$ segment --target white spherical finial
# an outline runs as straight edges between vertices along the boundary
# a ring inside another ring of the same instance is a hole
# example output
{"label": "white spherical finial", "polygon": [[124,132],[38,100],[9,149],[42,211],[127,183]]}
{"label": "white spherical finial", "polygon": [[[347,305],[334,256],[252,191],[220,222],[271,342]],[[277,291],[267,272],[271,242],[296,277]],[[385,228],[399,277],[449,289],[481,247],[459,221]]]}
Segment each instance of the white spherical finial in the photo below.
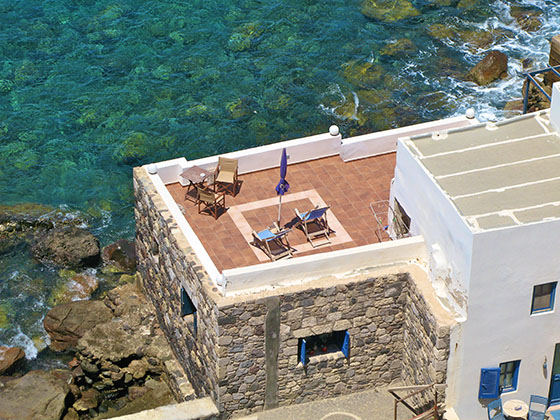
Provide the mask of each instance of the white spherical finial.
{"label": "white spherical finial", "polygon": [[147,167],[149,174],[153,174],[152,175],[157,173],[157,166],[155,164],[151,164]]}
{"label": "white spherical finial", "polygon": [[331,136],[336,136],[340,134],[338,126],[334,125],[331,125],[329,128],[329,132]]}
{"label": "white spherical finial", "polygon": [[475,116],[475,110],[472,108],[468,108],[466,112],[466,117],[469,119],[473,119]]}

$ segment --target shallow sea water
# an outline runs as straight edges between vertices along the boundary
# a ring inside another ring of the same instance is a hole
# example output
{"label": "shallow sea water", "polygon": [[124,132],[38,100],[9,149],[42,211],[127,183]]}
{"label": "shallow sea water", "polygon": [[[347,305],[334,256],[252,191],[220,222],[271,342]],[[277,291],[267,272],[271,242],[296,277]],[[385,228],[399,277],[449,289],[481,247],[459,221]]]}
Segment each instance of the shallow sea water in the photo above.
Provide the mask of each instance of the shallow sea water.
{"label": "shallow sea water", "polygon": [[[121,1],[65,0],[34,1],[0,0],[0,201],[4,204],[38,202],[85,213],[103,244],[134,234],[133,211],[132,166],[183,156],[189,159],[325,132],[331,124],[338,124],[345,137],[464,113],[467,108],[474,107],[482,120],[501,118],[504,102],[521,96],[523,59],[533,59],[533,67],[543,67],[547,60],[550,37],[556,34],[560,17],[560,5],[558,1],[527,0],[514,3],[541,9],[543,26],[533,34],[521,30],[510,14],[511,1],[481,1],[472,10],[437,5],[438,1],[414,0],[419,16],[392,22],[377,21],[361,15],[359,0],[287,0]],[[0,331],[0,344],[22,344],[32,358],[35,354],[30,337],[44,336],[40,322],[48,308],[48,293],[59,280],[56,270],[32,262],[25,245],[0,256],[0,322],[3,310],[7,319]],[[509,78],[482,89],[460,78],[491,48],[505,52],[510,58]],[[484,30],[492,34],[490,46],[477,47],[458,37],[435,39],[433,23],[463,31]],[[407,48],[391,53],[391,44],[406,38]]]}

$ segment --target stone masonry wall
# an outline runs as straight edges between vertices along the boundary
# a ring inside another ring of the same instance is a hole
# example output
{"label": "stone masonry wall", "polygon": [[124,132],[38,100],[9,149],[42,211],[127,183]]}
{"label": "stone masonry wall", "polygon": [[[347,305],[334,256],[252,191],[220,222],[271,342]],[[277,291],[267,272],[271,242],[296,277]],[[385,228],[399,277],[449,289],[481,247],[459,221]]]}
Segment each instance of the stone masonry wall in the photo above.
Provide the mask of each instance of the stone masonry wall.
{"label": "stone masonry wall", "polygon": [[[208,395],[217,401],[219,388],[217,378],[218,355],[216,351],[218,344],[216,329],[217,321],[217,313],[213,299],[209,296],[208,288],[212,288],[212,284],[186,240],[176,225],[171,215],[142,168],[135,168],[134,173],[136,233],[136,250],[144,289],[156,308],[159,321],[175,354],[185,370],[198,396]],[[184,286],[197,309],[197,323],[196,332],[191,317],[181,317],[181,286]]]}
{"label": "stone masonry wall", "polygon": [[[453,322],[443,321],[437,317],[436,312],[427,299],[426,294],[431,295],[433,291],[420,290],[418,284],[411,282],[404,313],[403,344],[403,351],[402,355],[403,365],[401,379],[404,385],[431,384],[429,383],[445,384],[447,377],[447,366],[450,350],[450,329]],[[426,391],[415,398],[414,403],[418,408],[429,404],[433,397],[433,391]],[[442,386],[438,391],[438,401],[442,403],[445,399],[445,393]]]}
{"label": "stone masonry wall", "polygon": [[[323,287],[309,287],[295,292],[285,288],[280,296],[240,302],[220,308],[220,400],[226,412],[249,412],[282,405],[286,405],[345,394],[374,387],[387,385],[400,377],[402,366],[404,306],[406,301],[409,280],[407,273],[402,273],[339,284],[327,284]],[[298,358],[298,339],[320,334],[346,330],[350,333],[350,356],[348,361],[341,352],[311,356],[305,370]],[[267,300],[275,299],[279,318],[275,332],[280,336],[275,360],[267,362],[267,318],[273,306]]]}

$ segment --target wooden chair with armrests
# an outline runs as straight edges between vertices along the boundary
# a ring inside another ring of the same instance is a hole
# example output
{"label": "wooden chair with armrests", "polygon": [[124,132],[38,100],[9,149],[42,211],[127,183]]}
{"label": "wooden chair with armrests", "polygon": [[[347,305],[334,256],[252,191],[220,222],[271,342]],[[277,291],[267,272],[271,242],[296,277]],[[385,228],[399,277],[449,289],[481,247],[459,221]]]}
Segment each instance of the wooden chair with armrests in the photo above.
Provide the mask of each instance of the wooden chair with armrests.
{"label": "wooden chair with armrests", "polygon": [[[197,186],[197,200],[198,212],[199,214],[207,210],[216,220],[221,213],[226,211],[225,200],[225,194],[220,194]],[[204,208],[200,207],[204,204]]]}
{"label": "wooden chair with armrests", "polygon": [[238,160],[223,157],[219,157],[218,164],[215,171],[214,186],[215,191],[225,192],[226,193],[231,190],[232,195],[236,197],[238,186]]}

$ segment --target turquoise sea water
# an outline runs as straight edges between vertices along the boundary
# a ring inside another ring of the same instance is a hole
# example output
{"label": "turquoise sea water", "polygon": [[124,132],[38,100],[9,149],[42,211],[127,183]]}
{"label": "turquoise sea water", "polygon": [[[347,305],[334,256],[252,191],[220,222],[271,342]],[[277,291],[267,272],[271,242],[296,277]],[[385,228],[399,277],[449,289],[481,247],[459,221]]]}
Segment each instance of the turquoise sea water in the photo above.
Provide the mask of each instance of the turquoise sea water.
{"label": "turquoise sea water", "polygon": [[[396,21],[380,21],[363,16],[360,0],[222,0],[186,1],[0,0],[0,201],[4,204],[38,202],[85,213],[103,244],[122,237],[134,236],[131,172],[136,165],[183,156],[189,159],[325,132],[333,122],[348,136],[460,114],[474,106],[480,119],[501,118],[504,102],[520,96],[522,60],[529,58],[539,68],[547,61],[549,37],[556,34],[560,17],[558,1],[471,1],[473,8],[456,8],[457,1],[412,0],[419,15]],[[41,319],[48,307],[49,292],[59,280],[56,270],[31,262],[25,245],[0,256],[0,303],[7,314],[8,327],[0,330],[0,344],[21,344],[34,355],[29,337],[42,335]],[[491,48],[502,50],[510,57],[509,78],[482,89],[462,80],[462,75]],[[542,27],[531,34],[521,29],[510,13],[512,5],[527,6],[541,13]]]}

